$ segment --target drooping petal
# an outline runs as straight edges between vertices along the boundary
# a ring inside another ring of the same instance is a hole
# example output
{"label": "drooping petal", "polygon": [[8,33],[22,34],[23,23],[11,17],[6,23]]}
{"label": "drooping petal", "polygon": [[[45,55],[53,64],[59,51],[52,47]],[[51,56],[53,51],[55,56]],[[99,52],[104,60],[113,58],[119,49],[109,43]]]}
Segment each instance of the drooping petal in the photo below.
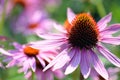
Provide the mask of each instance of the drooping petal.
{"label": "drooping petal", "polygon": [[44,71],[45,71],[51,67],[58,61],[60,57],[67,53],[68,49],[65,49],[55,57],[56,58],[52,60],[43,70]]}
{"label": "drooping petal", "polygon": [[99,31],[105,30],[103,29],[107,26],[107,22],[108,23],[111,21],[112,15],[110,12],[108,15],[104,17],[99,21],[98,22],[97,24],[98,26]]}
{"label": "drooping petal", "polygon": [[101,42],[111,44],[116,45],[120,45],[120,37],[110,37],[108,36],[103,38],[102,37]]}
{"label": "drooping petal", "polygon": [[119,31],[120,31],[120,24],[113,24],[109,26],[99,33],[106,35],[110,34],[110,35],[115,33]]}
{"label": "drooping petal", "polygon": [[29,59],[29,63],[33,71],[34,73],[36,69],[36,63],[34,58],[29,58],[28,61]]}
{"label": "drooping petal", "polygon": [[71,24],[75,17],[75,13],[69,8],[67,10],[67,18],[70,24]]}
{"label": "drooping petal", "polygon": [[13,60],[9,62],[6,67],[9,68],[7,67],[12,67],[16,65],[17,63],[17,61],[15,60]]}
{"label": "drooping petal", "polygon": [[53,70],[56,70],[62,68],[65,64],[71,60],[76,53],[75,49],[76,50],[74,47],[73,49],[69,50],[71,51],[67,53],[66,51],[66,54],[63,55],[59,57],[59,58],[53,68]]}
{"label": "drooping petal", "polygon": [[67,33],[67,32],[63,26],[59,24],[55,23],[53,23],[54,26],[53,27],[59,31],[63,33]]}
{"label": "drooping petal", "polygon": [[27,60],[23,62],[23,69],[25,75],[28,71],[28,70],[30,67],[28,60]]}
{"label": "drooping petal", "polygon": [[99,59],[95,53],[91,50],[89,50],[89,56],[90,54],[89,58],[94,68],[99,74],[100,75],[107,80],[108,80],[108,76],[109,78],[108,73],[105,68],[103,64]]}
{"label": "drooping petal", "polygon": [[31,71],[27,71],[29,72],[25,74],[25,78],[28,80],[31,80],[32,72]]}
{"label": "drooping petal", "polygon": [[109,51],[103,46],[99,44],[97,47],[98,51],[106,58],[113,64],[119,67],[120,67],[120,59],[118,58],[113,54]]}
{"label": "drooping petal", "polygon": [[69,63],[69,64],[66,69],[65,71],[65,75],[72,73],[74,70],[75,72],[75,70],[78,66],[80,64],[81,56],[81,52],[80,51],[76,49],[76,52],[72,54],[74,54],[74,56]]}
{"label": "drooping petal", "polygon": [[10,56],[11,56],[13,55],[2,48],[0,48],[0,52],[5,55]]}
{"label": "drooping petal", "polygon": [[80,66],[81,72],[85,79],[88,78],[89,75],[91,70],[90,66],[90,62],[88,57],[89,57],[88,53],[84,48],[81,53],[81,59]]}

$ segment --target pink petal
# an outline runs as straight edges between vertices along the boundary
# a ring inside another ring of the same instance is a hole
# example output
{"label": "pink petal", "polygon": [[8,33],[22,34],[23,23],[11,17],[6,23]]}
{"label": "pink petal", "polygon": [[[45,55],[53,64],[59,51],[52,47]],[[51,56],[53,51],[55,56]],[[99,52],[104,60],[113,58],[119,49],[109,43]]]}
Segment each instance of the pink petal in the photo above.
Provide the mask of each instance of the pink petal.
{"label": "pink petal", "polygon": [[110,34],[110,35],[115,33],[119,31],[120,29],[120,24],[115,24],[111,25],[106,28],[102,31],[100,33],[105,35]]}
{"label": "pink petal", "polygon": [[30,66],[29,67],[29,63],[27,59],[24,63],[23,61],[23,68],[24,74],[26,74]]}
{"label": "pink petal", "polygon": [[66,38],[66,35],[60,34],[38,34],[38,36],[44,39],[59,39],[64,38],[62,39]]}
{"label": "pink petal", "polygon": [[36,75],[36,79],[39,80],[45,80],[45,77],[42,71],[43,70],[37,69],[35,73]]}
{"label": "pink petal", "polygon": [[43,67],[45,67],[45,65],[46,65],[44,60],[42,59],[41,58],[41,57],[37,55],[37,58],[40,62]]}
{"label": "pink petal", "polygon": [[20,62],[23,62],[27,60],[27,57],[25,56],[22,57],[14,59],[18,61]]}
{"label": "pink petal", "polygon": [[33,42],[29,43],[36,46],[31,46],[37,49],[38,47],[42,48],[47,47],[45,48],[50,50],[50,48],[55,48],[60,46],[65,43],[67,43],[66,39],[58,39],[54,40],[46,40],[35,42]]}
{"label": "pink petal", "polygon": [[67,33],[67,32],[63,26],[59,24],[55,23],[53,24],[54,26],[53,27],[59,31],[63,33]]}
{"label": "pink petal", "polygon": [[91,70],[90,66],[90,62],[88,57],[89,57],[88,53],[84,48],[81,53],[81,59],[80,66],[81,72],[85,79],[88,78],[89,75]]}
{"label": "pink petal", "polygon": [[13,41],[13,45],[17,50],[18,48],[18,50],[22,48],[22,45],[18,44],[20,43],[14,42]]}
{"label": "pink petal", "polygon": [[74,12],[69,8],[67,10],[67,18],[70,24],[71,24],[75,17],[76,16]]}
{"label": "pink petal", "polygon": [[111,20],[112,14],[110,12],[108,15],[104,17],[97,23],[99,31],[105,30],[103,29],[107,26],[107,22],[108,24]]}
{"label": "pink petal", "polygon": [[21,53],[16,53],[13,57],[15,59],[17,59],[27,56]]}
{"label": "pink petal", "polygon": [[34,58],[29,58],[29,63],[33,71],[34,73],[36,69],[36,63]]}
{"label": "pink petal", "polygon": [[[81,56],[81,52],[78,50],[76,48],[74,54],[73,52],[74,56],[75,57],[72,57],[71,61],[70,61],[68,66],[67,67],[65,71],[65,75],[72,73],[74,70],[75,72],[75,70],[78,66],[80,64]],[[79,49],[79,48],[78,47],[78,49]]]}
{"label": "pink petal", "polygon": [[97,47],[98,51],[106,58],[113,64],[119,67],[120,67],[120,59],[118,58],[113,54],[109,51],[103,46],[99,44]]}
{"label": "pink petal", "polygon": [[101,42],[111,44],[116,45],[120,45],[120,37],[111,37],[107,36],[109,37],[105,37],[101,39]]}
{"label": "pink petal", "polygon": [[6,67],[9,68],[7,67],[12,67],[16,65],[17,64],[16,60],[13,60],[9,62]]}
{"label": "pink petal", "polygon": [[28,80],[31,80],[32,72],[30,70],[29,72],[25,74],[25,78]]}
{"label": "pink petal", "polygon": [[68,49],[65,49],[54,58],[56,59],[54,59],[42,70],[45,71],[54,65],[59,59],[59,58],[65,54],[67,54]]}
{"label": "pink petal", "polygon": [[50,60],[52,59],[48,59],[50,58],[43,54],[40,54],[41,58],[47,61],[48,62],[52,61]]}
{"label": "pink petal", "polygon": [[54,73],[55,76],[60,79],[64,78],[65,76],[62,71],[63,70],[58,69],[60,70],[55,70]]}
{"label": "pink petal", "polygon": [[0,52],[3,54],[8,56],[12,56],[12,54],[1,48],[0,47]]}
{"label": "pink petal", "polygon": [[54,80],[53,74],[51,70],[49,70],[44,73],[46,74],[44,74],[46,79],[41,79],[44,80]]}
{"label": "pink petal", "polygon": [[59,57],[56,63],[53,68],[53,70],[56,70],[61,68],[68,62],[69,62],[76,53],[76,49],[74,48],[69,51],[71,52],[67,52],[63,55]]}
{"label": "pink petal", "polygon": [[103,64],[99,59],[96,54],[97,53],[95,53],[91,50],[89,50],[90,55],[89,58],[95,70],[104,78],[108,80],[108,76],[109,78],[108,73],[106,70]]}

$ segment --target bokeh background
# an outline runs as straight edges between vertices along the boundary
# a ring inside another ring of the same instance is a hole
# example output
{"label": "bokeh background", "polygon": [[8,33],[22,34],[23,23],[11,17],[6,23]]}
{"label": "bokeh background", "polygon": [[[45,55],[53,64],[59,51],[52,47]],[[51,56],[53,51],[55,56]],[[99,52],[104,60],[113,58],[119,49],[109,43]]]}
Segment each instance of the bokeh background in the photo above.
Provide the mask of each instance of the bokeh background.
{"label": "bokeh background", "polygon": [[[44,9],[49,16],[49,18],[61,24],[65,24],[64,23],[67,17],[66,16],[66,12],[68,7],[69,7],[77,14],[82,12],[86,12],[91,14],[97,22],[101,18],[109,13],[112,13],[112,19],[110,23],[108,24],[116,23],[120,23],[120,0],[40,0],[41,2],[42,3],[37,7],[41,7],[42,6],[41,4],[44,4],[42,8],[43,11]],[[3,4],[2,3],[3,0],[0,0],[0,36],[6,36],[7,40],[4,39],[0,41],[0,46],[2,46],[6,49],[13,49],[13,48],[10,43],[14,41],[18,42],[22,44],[29,43],[27,42],[32,41],[41,40],[37,36],[32,34],[27,36],[21,33],[15,33],[13,29],[14,29],[14,26],[13,26],[16,22],[16,21],[20,16],[24,9],[24,6],[20,4],[15,5],[10,11],[7,11],[8,3],[11,0],[5,0]],[[6,69],[0,68],[0,80],[26,80],[23,73],[18,73],[18,67],[11,67],[13,68]],[[80,75],[80,71],[78,67],[76,71],[75,71],[71,74],[65,77],[63,80],[79,80]],[[120,58],[120,46],[105,45],[110,49],[111,53],[112,52]],[[101,59],[104,63],[106,67],[106,69],[112,68],[116,68],[112,64],[105,59],[101,57],[100,57]],[[119,80],[120,80],[120,72],[117,73],[112,76],[118,77],[119,78],[115,80]],[[0,57],[0,61],[3,61],[4,57]],[[4,65],[7,65],[5,64],[7,63],[3,62]],[[114,35],[118,35],[120,33],[118,33]],[[91,80],[89,77],[87,80]],[[21,27],[19,24],[17,26]],[[56,77],[55,80],[57,80]],[[116,79],[112,79],[114,80]],[[54,2],[51,2],[52,1]],[[41,8],[40,9],[41,11]],[[26,30],[27,32],[27,29]]]}

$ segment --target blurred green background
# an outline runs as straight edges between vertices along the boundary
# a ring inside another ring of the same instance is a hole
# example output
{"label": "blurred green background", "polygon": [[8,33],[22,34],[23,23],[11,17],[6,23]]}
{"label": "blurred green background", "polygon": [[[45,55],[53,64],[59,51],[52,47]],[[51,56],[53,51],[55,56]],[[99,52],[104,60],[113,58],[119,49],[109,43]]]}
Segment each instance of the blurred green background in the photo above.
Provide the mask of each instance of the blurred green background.
{"label": "blurred green background", "polygon": [[[112,19],[110,23],[108,24],[116,23],[120,23],[120,0],[88,0],[61,0],[61,4],[58,6],[46,6],[46,8],[45,8],[49,14],[51,18],[57,21],[58,23],[63,24],[66,19],[66,11],[69,6],[76,14],[83,12],[88,12],[93,16],[96,21],[101,20],[99,19],[111,12],[112,14]],[[29,41],[39,40],[39,38],[33,35],[27,36],[22,35],[24,34],[14,34],[11,29],[11,21],[12,17],[18,16],[22,10],[22,7],[18,5],[12,10],[11,14],[12,15],[8,17],[4,17],[7,15],[3,14],[0,18],[0,35],[8,37],[11,40],[7,41],[0,41],[0,45],[5,45],[3,46],[7,49],[12,49],[10,42],[15,41],[16,41],[23,44],[23,43],[27,43]],[[25,80],[24,78],[24,74],[22,73],[18,73],[18,68],[16,67],[11,67],[13,68],[5,69],[0,68],[0,80]],[[79,80],[80,75],[79,72],[80,72],[79,67],[76,71],[71,74],[67,76],[66,76],[64,80]],[[112,52],[120,58],[120,46],[116,46],[106,45],[110,50]],[[115,67],[110,62],[103,58],[100,59],[105,63],[106,68],[113,67]],[[4,59],[0,57],[0,61],[2,61]],[[120,73],[116,74],[116,75],[120,76]],[[92,79],[88,79],[86,80],[90,80]],[[6,63],[3,64],[6,65]],[[120,80],[120,78],[117,79]],[[5,4],[4,6],[6,6]]]}

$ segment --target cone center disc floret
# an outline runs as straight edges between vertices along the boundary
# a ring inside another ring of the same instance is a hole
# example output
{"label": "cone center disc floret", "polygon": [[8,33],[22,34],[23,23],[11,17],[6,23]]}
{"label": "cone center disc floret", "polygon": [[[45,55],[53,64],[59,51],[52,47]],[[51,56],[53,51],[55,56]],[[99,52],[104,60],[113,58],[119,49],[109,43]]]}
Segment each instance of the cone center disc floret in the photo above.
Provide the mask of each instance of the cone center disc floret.
{"label": "cone center disc floret", "polygon": [[31,56],[36,56],[39,52],[39,50],[37,49],[35,49],[29,46],[26,46],[24,49],[24,53],[28,56],[33,57]]}
{"label": "cone center disc floret", "polygon": [[72,22],[71,24],[71,28],[70,26],[71,29],[68,30],[70,30],[68,36],[69,36],[68,40],[70,44],[74,47],[79,47],[80,49],[84,48],[88,49],[93,47],[97,45],[96,44],[98,41],[98,35],[99,33],[97,25],[95,21],[92,17],[92,16],[86,13],[81,13],[83,14],[78,14]]}

